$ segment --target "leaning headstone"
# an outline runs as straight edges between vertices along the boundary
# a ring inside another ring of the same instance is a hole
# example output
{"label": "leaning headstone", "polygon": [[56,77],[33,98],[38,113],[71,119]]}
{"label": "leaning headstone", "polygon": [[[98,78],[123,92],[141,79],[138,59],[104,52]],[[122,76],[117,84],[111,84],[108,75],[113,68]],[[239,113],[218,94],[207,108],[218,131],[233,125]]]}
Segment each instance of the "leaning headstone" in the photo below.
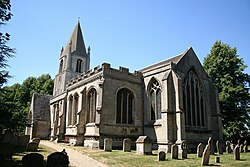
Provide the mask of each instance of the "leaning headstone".
{"label": "leaning headstone", "polygon": [[202,154],[204,150],[204,146],[201,142],[197,147],[197,157],[202,157]]}
{"label": "leaning headstone", "polygon": [[182,159],[186,159],[187,157],[187,152],[188,154],[186,142],[184,139],[181,143],[181,151]]}
{"label": "leaning headstone", "polygon": [[218,154],[223,154],[221,146],[220,140],[217,140],[216,145]]}
{"label": "leaning headstone", "polygon": [[237,146],[234,148],[234,159],[236,160],[240,160],[240,149],[239,145],[235,145]]}
{"label": "leaning headstone", "polygon": [[202,157],[202,161],[201,165],[204,166],[209,164],[210,152],[210,150],[209,145],[207,145],[204,150]]}
{"label": "leaning headstone", "polygon": [[112,151],[112,139],[108,138],[105,138],[104,141],[104,151]]}
{"label": "leaning headstone", "polygon": [[149,137],[147,136],[139,136],[139,137],[136,141],[136,150],[137,154],[152,154],[152,143]]}
{"label": "leaning headstone", "polygon": [[125,138],[123,141],[123,151],[126,152],[132,151],[131,150],[131,140],[129,138]]}
{"label": "leaning headstone", "polygon": [[211,137],[209,137],[208,141],[208,145],[210,150],[210,154],[213,155],[214,153],[214,148],[213,141]]}
{"label": "leaning headstone", "polygon": [[36,153],[32,153],[28,154],[27,153],[24,157],[23,155],[22,162],[22,167],[44,167],[44,156],[42,154]]}
{"label": "leaning headstone", "polygon": [[38,147],[38,144],[35,142],[31,142],[27,144],[26,151],[37,151]]}
{"label": "leaning headstone", "polygon": [[47,167],[68,167],[69,163],[69,158],[66,152],[64,151],[62,152],[55,152],[51,154],[47,157]]}
{"label": "leaning headstone", "polygon": [[164,151],[160,151],[158,154],[158,161],[165,161],[166,159],[166,153]]}
{"label": "leaning headstone", "polygon": [[178,159],[178,148],[177,144],[173,144],[171,147],[171,159]]}
{"label": "leaning headstone", "polygon": [[244,152],[248,152],[248,144],[246,139],[244,142],[244,149],[243,147],[244,151]]}
{"label": "leaning headstone", "polygon": [[227,154],[232,153],[233,150],[232,150],[230,141],[226,141],[226,153],[229,153]]}

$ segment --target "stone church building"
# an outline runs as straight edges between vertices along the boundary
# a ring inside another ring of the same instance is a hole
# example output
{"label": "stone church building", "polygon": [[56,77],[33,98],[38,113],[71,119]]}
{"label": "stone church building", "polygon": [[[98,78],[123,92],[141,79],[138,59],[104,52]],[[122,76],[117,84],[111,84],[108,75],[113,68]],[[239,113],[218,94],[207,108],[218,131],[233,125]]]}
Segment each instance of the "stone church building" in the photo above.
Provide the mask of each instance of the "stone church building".
{"label": "stone church building", "polygon": [[58,73],[55,77],[53,96],[50,101],[51,123],[51,140],[65,141],[75,145],[82,145],[90,147],[103,147],[104,138],[111,138],[113,141],[113,147],[122,147],[122,141],[126,138],[130,138],[134,145],[137,138],[142,135],[149,136],[155,148],[162,148],[168,150],[173,143],[180,144],[182,140],[186,140],[190,148],[195,147],[198,143],[203,142],[205,143],[210,136],[215,140],[222,139],[221,126],[221,121],[218,102],[218,94],[216,88],[208,77],[203,68],[194,51],[191,47],[180,54],[164,61],[149,66],[134,72],[130,72],[128,68],[121,67],[117,69],[112,68],[110,64],[105,63],[90,70],[90,48],[86,49],[79,21],[73,31],[66,46],[62,48],[59,59],[59,66]]}

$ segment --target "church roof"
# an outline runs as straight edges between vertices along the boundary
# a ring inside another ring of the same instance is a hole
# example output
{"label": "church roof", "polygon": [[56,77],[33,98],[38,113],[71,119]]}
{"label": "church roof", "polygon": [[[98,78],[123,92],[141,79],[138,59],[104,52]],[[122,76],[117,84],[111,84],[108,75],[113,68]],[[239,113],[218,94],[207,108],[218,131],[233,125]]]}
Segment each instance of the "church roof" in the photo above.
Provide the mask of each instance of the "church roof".
{"label": "church roof", "polygon": [[[76,52],[81,55],[82,55],[82,53],[86,54],[86,50],[85,45],[83,38],[82,32],[81,30],[80,23],[78,20],[77,24],[74,29],[66,45],[64,51],[63,49],[62,55],[66,55],[69,51],[71,49],[71,54],[72,52]],[[71,47],[70,46],[71,44]]]}
{"label": "church roof", "polygon": [[144,68],[140,70],[138,70],[142,72],[152,68],[164,65],[167,65],[171,63],[171,62],[177,64],[186,53],[191,49],[193,48],[191,47],[190,46],[187,50],[182,53],[170,58],[166,60],[152,65]]}

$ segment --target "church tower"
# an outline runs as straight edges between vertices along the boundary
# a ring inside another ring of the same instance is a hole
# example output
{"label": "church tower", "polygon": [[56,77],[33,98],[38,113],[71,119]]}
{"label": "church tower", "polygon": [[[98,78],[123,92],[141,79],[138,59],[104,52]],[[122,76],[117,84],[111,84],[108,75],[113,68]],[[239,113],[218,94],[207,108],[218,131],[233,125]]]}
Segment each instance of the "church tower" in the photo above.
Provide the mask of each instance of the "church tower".
{"label": "church tower", "polygon": [[54,87],[53,96],[56,96],[66,91],[66,85],[69,80],[82,73],[86,73],[89,70],[90,66],[90,48],[88,48],[88,52],[86,52],[86,50],[80,25],[80,22],[78,21],[65,47],[61,49],[61,51],[59,61],[59,68],[58,73],[55,77]]}

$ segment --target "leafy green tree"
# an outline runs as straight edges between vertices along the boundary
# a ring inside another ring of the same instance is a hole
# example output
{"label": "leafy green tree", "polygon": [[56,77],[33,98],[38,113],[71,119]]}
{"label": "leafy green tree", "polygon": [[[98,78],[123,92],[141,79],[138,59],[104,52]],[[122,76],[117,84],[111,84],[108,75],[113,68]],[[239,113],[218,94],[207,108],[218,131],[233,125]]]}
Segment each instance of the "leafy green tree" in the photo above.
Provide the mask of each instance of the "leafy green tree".
{"label": "leafy green tree", "polygon": [[[14,49],[7,46],[7,42],[9,41],[10,37],[11,36],[7,33],[0,32],[0,88],[1,90],[2,85],[7,82],[7,80],[10,76],[8,71],[7,71],[4,69],[8,66],[7,63],[7,58],[11,57],[13,56],[15,52]],[[10,0],[1,0],[0,3],[0,26],[2,26],[6,24],[6,22],[10,20],[12,16],[11,12],[11,7]]]}
{"label": "leafy green tree", "polygon": [[6,86],[2,88],[2,91],[0,91],[0,128],[8,128],[13,130],[19,132],[23,131],[26,125],[28,112],[29,112],[29,109],[32,97],[34,93],[48,94],[52,94],[53,90],[53,82],[55,82],[51,78],[49,74],[44,74],[37,78],[35,77],[28,77],[28,78],[24,80],[22,84],[15,84],[9,87]]}
{"label": "leafy green tree", "polygon": [[215,85],[217,86],[219,94],[219,101],[223,127],[223,133],[226,138],[238,138],[241,133],[246,130],[250,128],[250,120],[249,122],[250,114],[250,95],[248,87],[250,80],[250,76],[246,73],[244,73],[244,69],[247,67],[243,60],[237,54],[237,50],[235,47],[233,48],[228,45],[223,43],[220,41],[216,41],[212,47],[209,54],[207,56],[204,61],[204,66],[205,70],[212,80]]}

